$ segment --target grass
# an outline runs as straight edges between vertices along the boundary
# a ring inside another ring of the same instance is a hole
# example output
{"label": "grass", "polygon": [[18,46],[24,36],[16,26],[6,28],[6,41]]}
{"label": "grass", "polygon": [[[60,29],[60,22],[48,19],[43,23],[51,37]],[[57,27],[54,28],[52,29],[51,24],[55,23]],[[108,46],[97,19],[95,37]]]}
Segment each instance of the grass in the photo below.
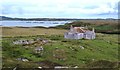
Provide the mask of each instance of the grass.
{"label": "grass", "polygon": [[[72,66],[86,67],[90,67],[89,63],[94,63],[93,61],[105,60],[107,61],[114,62],[118,62],[118,35],[116,34],[105,34],[97,33],[96,38],[95,40],[83,40],[85,39],[78,40],[74,40],[64,39],[64,37],[63,35],[66,30],[52,29],[34,28],[13,28],[7,29],[9,28],[3,28],[3,39],[2,43],[3,53],[3,67],[13,67],[18,64],[21,66],[19,67],[30,67],[34,66],[35,67],[42,66],[42,64],[38,64],[35,62],[49,61],[53,63],[56,63],[65,66],[69,66],[74,67]],[[11,42],[13,42],[13,40],[27,39],[33,39],[37,38],[43,38],[49,40],[51,40],[52,41],[48,43],[44,45],[43,44],[44,49],[42,57],[40,54],[36,54],[33,52],[34,46],[35,45],[31,45],[29,46],[33,48],[29,48],[27,49],[23,47],[25,46],[19,45],[15,45]],[[31,61],[27,62],[17,61],[16,59],[20,57],[25,57]],[[86,49],[81,49],[80,46],[82,46]],[[48,32],[47,33],[47,34],[44,33]],[[54,56],[55,55],[57,56]],[[95,63],[96,65],[96,62]]]}
{"label": "grass", "polygon": [[54,29],[50,28],[52,29],[46,28],[47,29],[43,28],[25,28],[11,27],[7,28],[9,27],[2,27],[2,34],[4,37],[9,36],[7,37],[11,36],[9,37],[14,36],[28,36],[41,35],[50,35],[54,34],[58,35],[65,34],[63,33],[67,30],[60,29],[62,30],[58,29]]}

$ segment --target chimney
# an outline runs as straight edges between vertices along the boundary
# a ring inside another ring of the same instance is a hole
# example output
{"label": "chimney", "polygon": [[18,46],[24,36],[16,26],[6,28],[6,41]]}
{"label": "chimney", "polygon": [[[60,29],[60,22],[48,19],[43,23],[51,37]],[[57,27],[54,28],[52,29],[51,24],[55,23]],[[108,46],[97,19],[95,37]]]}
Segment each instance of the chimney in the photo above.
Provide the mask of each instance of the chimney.
{"label": "chimney", "polygon": [[73,26],[71,24],[70,31],[73,31]]}
{"label": "chimney", "polygon": [[73,28],[72,24],[71,27],[72,28]]}
{"label": "chimney", "polygon": [[95,29],[93,27],[92,31],[95,32]]}

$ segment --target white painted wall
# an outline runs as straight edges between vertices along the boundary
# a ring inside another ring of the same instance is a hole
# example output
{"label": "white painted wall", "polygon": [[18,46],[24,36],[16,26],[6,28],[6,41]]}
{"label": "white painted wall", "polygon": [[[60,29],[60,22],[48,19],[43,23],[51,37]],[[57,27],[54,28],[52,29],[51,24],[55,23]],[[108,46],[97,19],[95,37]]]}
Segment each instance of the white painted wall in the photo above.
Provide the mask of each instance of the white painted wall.
{"label": "white painted wall", "polygon": [[67,32],[64,34],[64,38],[69,39],[80,39],[84,38],[87,39],[95,39],[95,33],[91,31],[87,31],[89,32],[81,33],[77,33]]}

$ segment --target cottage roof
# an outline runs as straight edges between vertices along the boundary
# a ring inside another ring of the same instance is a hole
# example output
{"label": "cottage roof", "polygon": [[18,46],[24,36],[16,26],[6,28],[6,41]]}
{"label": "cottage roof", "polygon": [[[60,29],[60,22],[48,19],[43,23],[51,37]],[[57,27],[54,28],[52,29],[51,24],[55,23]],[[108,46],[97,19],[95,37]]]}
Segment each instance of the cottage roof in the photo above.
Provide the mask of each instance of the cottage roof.
{"label": "cottage roof", "polygon": [[82,28],[78,27],[74,27],[74,29],[76,32],[83,33],[85,32]]}
{"label": "cottage roof", "polygon": [[90,31],[84,27],[75,27],[73,28],[75,32],[81,33],[85,33],[86,31]]}

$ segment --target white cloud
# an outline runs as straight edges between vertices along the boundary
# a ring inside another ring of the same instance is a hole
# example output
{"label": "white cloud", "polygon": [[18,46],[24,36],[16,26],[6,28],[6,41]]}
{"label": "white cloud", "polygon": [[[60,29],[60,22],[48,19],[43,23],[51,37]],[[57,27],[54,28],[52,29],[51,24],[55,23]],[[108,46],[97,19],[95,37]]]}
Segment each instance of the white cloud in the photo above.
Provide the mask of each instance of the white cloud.
{"label": "white cloud", "polygon": [[7,15],[20,16],[24,16],[22,17],[26,16],[26,17],[30,15],[34,17],[35,16],[45,17],[49,16],[53,17],[51,16],[56,17],[54,16],[58,17],[62,15],[64,17],[71,17],[75,16],[74,17],[78,15],[95,15],[105,13],[109,13],[110,16],[110,13],[116,13],[119,11],[116,9],[114,9],[116,5],[119,0],[2,0],[2,2],[0,2],[3,13],[2,15],[6,15],[7,12]]}

